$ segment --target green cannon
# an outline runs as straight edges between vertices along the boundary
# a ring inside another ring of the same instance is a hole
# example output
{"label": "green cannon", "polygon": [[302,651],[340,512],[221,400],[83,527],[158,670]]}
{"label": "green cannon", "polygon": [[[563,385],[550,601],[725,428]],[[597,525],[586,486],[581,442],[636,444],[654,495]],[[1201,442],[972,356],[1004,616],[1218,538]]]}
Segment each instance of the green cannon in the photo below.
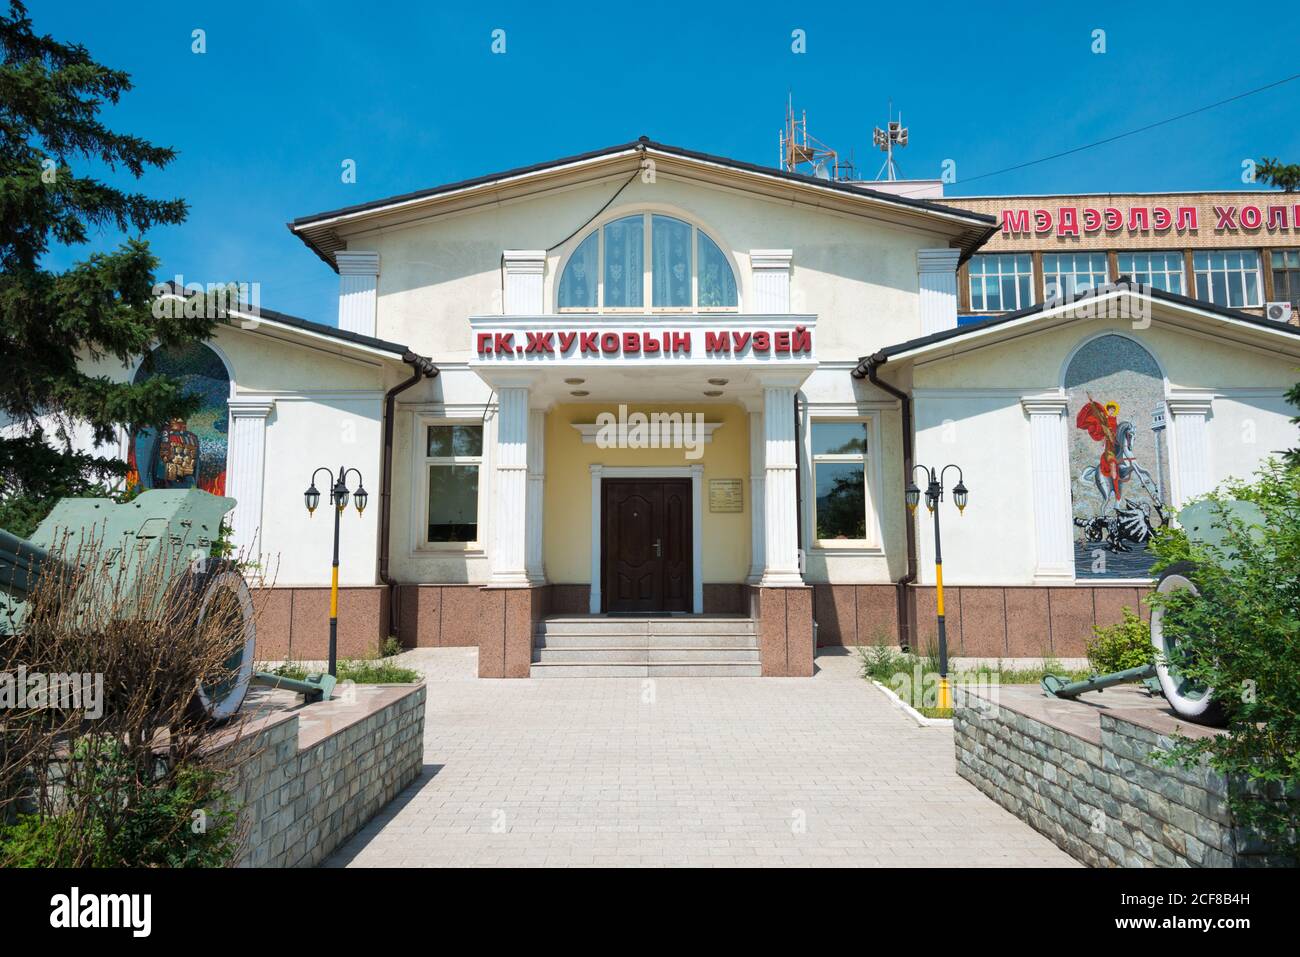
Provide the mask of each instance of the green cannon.
{"label": "green cannon", "polygon": [[[1153,608],[1150,623],[1150,635],[1156,654],[1156,663],[1103,675],[1093,675],[1081,681],[1070,682],[1049,673],[1042,678],[1041,687],[1046,696],[1071,699],[1090,691],[1098,691],[1122,683],[1141,681],[1153,693],[1162,693],[1175,713],[1184,719],[1208,725],[1223,725],[1225,716],[1222,707],[1215,699],[1214,690],[1191,681],[1173,663],[1175,648],[1174,639],[1164,628],[1164,607]],[[1229,503],[1221,518],[1212,502],[1202,500],[1183,509],[1177,514],[1179,523],[1192,543],[1221,552],[1227,532],[1223,521],[1237,522],[1248,529],[1261,526],[1265,520],[1262,510],[1254,503],[1239,500]],[[1177,562],[1164,569],[1155,585],[1155,592],[1163,594],[1184,590],[1198,591],[1195,581],[1196,565],[1192,562]]]}
{"label": "green cannon", "polygon": [[308,702],[330,697],[336,680],[328,675],[309,675],[305,682],[253,671],[256,632],[251,593],[236,562],[210,555],[224,516],[236,504],[234,499],[216,496],[198,489],[148,490],[129,502],[118,503],[106,498],[68,498],[60,500],[28,540],[0,529],[0,636],[21,628],[26,600],[45,574],[66,562],[86,562],[92,557],[100,568],[83,578],[77,598],[95,601],[95,591],[113,588],[117,574],[136,575],[161,569],[160,581],[170,583],[181,577],[180,586],[198,602],[200,619],[224,593],[238,605],[242,624],[242,641],[227,662],[226,677],[211,685],[196,688],[194,705],[213,720],[224,720],[239,712],[251,683],[277,687],[303,694]]}

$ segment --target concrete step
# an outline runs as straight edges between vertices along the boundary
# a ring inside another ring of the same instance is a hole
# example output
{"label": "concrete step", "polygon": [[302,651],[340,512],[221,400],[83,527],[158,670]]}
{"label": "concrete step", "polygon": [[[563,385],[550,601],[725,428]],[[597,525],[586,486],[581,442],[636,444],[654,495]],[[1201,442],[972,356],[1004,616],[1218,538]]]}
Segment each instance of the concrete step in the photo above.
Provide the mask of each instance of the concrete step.
{"label": "concrete step", "polygon": [[533,678],[649,677],[761,677],[761,665],[757,663],[741,662],[684,662],[578,664],[533,662],[530,673]]}
{"label": "concrete step", "polygon": [[547,664],[648,664],[671,663],[696,664],[734,663],[756,664],[761,661],[758,647],[740,648],[690,648],[663,646],[616,647],[593,648],[534,648],[532,662]]}
{"label": "concrete step", "polygon": [[534,631],[536,635],[566,635],[570,636],[587,635],[701,636],[706,635],[756,635],[756,624],[753,619],[734,616],[684,616],[676,618],[653,618],[610,616],[551,617],[536,624]]}
{"label": "concrete step", "polygon": [[757,647],[757,636],[750,634],[694,634],[675,636],[589,634],[539,633],[534,636],[534,646],[538,648],[594,649],[601,648],[652,648],[727,649],[748,649]]}

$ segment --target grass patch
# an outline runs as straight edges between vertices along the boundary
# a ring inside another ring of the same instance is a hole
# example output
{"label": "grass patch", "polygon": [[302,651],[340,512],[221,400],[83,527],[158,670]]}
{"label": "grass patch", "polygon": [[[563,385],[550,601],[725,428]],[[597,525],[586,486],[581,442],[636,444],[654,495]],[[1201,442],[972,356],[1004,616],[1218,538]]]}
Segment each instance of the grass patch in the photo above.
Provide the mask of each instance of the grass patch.
{"label": "grass patch", "polygon": [[[398,665],[393,658],[403,650],[394,638],[389,637],[379,651],[369,657],[344,659],[337,662],[337,678],[340,683],[350,681],[359,684],[393,684],[418,682],[422,676],[415,670]],[[291,679],[302,680],[319,669],[310,668],[300,661],[289,660],[269,670],[270,674]]]}
{"label": "grass patch", "polygon": [[[922,715],[929,718],[952,718],[952,709],[934,706],[934,689],[939,674],[938,655],[927,652],[916,654],[903,652],[885,643],[858,647],[861,674],[864,679],[876,681],[886,686]],[[949,678],[952,683],[981,686],[1021,684],[1038,684],[1046,672],[1063,676],[1070,680],[1079,680],[1088,676],[1087,670],[1065,669],[1056,658],[1046,657],[1041,668],[1008,668],[998,664],[985,664],[959,669],[950,667]]]}

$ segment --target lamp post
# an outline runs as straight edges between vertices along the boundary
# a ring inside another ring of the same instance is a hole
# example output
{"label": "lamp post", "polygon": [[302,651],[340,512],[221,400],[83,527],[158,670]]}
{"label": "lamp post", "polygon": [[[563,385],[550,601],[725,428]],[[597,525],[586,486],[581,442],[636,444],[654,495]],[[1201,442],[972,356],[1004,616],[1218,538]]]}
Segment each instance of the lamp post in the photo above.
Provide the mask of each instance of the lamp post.
{"label": "lamp post", "polygon": [[[956,469],[958,473],[957,483],[952,489],[954,502],[960,514],[964,513],[968,498],[968,490],[964,484],[961,468],[954,464],[949,464],[938,470],[915,464],[913,471],[913,480],[917,469],[921,470],[926,480],[925,503],[933,518],[935,549],[935,569],[940,681],[937,707],[942,708],[952,708],[951,691],[948,676],[948,662],[944,605],[939,504],[943,499],[944,491],[943,481],[948,469]],[[922,492],[912,480],[905,489],[905,499],[910,512],[914,515]]]}
{"label": "lamp post", "polygon": [[329,478],[329,502],[334,508],[333,548],[330,607],[328,674],[337,678],[337,631],[340,519],[349,501],[348,474],[357,474],[357,486],[352,498],[359,515],[363,513],[368,501],[368,494],[364,488],[361,472],[354,468],[347,468],[341,465],[336,475],[328,467],[319,467],[312,474],[310,485],[304,493],[304,501],[310,517],[314,513],[320,502],[321,494],[315,484],[315,477],[324,470]]}

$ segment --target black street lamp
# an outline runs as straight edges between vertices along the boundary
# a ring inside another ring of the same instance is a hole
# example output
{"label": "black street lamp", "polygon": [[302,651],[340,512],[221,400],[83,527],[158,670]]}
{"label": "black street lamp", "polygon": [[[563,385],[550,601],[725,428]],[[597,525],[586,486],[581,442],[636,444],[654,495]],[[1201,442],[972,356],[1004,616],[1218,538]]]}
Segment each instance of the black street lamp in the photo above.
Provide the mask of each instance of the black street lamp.
{"label": "black street lamp", "polygon": [[[926,507],[933,517],[935,548],[935,563],[940,682],[938,708],[951,708],[951,695],[948,677],[948,662],[943,587],[939,503],[943,500],[944,492],[943,480],[948,469],[955,468],[958,472],[958,483],[952,488],[953,500],[961,515],[968,502],[968,490],[964,483],[961,468],[954,464],[949,464],[938,470],[915,464],[913,471],[913,478],[917,469],[921,470],[926,480],[925,501]],[[905,501],[910,511],[914,514],[921,497],[921,491],[913,481],[909,481],[905,494]]]}
{"label": "black street lamp", "polygon": [[357,486],[352,498],[358,513],[363,513],[368,501],[368,494],[364,488],[361,474],[358,469],[340,466],[337,476],[327,467],[317,468],[312,474],[310,485],[304,493],[304,501],[309,514],[313,514],[320,503],[321,494],[315,485],[315,476],[324,470],[329,478],[329,503],[334,506],[334,523],[329,635],[329,654],[328,673],[333,677],[337,677],[337,627],[339,560],[340,518],[348,503],[350,493],[346,483],[348,474],[357,474]]}

